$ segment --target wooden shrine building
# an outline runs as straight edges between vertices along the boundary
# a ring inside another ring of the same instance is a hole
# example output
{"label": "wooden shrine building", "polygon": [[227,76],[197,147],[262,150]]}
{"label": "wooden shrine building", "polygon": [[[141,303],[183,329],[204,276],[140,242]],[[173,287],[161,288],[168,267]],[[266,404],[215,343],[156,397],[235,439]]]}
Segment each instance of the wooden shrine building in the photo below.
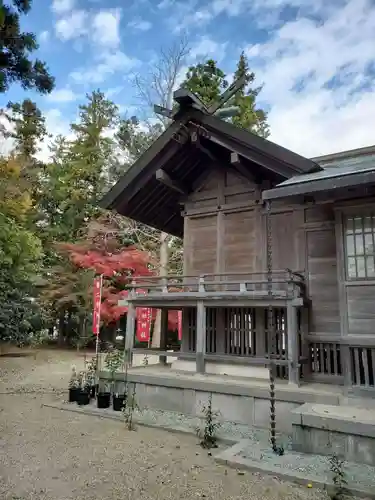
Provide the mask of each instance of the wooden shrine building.
{"label": "wooden shrine building", "polygon": [[[170,125],[108,193],[101,206],[184,239],[184,276],[137,279],[130,294],[126,344],[135,353],[155,353],[164,363],[166,356],[173,358],[171,370],[241,377],[266,378],[269,355],[267,308],[273,306],[278,377],[294,384],[319,382],[363,389],[371,393],[375,385],[375,148],[365,148],[310,160],[230,124],[209,112],[195,96],[183,89],[174,94],[179,106]],[[146,306],[162,309],[162,333],[160,350],[134,349],[135,307]],[[169,308],[183,310],[183,331],[180,351],[169,352],[166,343],[166,314]],[[267,287],[267,242],[265,201],[270,203],[272,270],[272,292]],[[136,289],[148,289],[147,295],[136,295]]]}

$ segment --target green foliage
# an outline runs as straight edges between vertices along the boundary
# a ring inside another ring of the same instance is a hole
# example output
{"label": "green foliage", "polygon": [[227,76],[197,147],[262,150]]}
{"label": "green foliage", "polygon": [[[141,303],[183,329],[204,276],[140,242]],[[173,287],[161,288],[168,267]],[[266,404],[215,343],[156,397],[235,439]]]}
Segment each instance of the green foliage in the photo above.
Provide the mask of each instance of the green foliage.
{"label": "green foliage", "polygon": [[114,375],[120,368],[123,365],[124,361],[124,357],[123,352],[117,349],[112,349],[106,354],[105,359],[105,363],[106,369],[110,372],[112,380],[114,379]]}
{"label": "green foliage", "polygon": [[32,200],[30,195],[26,190],[28,186],[22,181],[20,164],[16,158],[0,159],[0,340],[7,342],[14,341],[18,346],[28,342],[30,333],[36,328],[41,328],[41,318],[33,297],[35,276],[41,263],[42,253],[41,239],[30,229],[29,217],[32,206]]}
{"label": "green foliage", "polygon": [[334,486],[330,494],[330,498],[333,500],[342,500],[346,494],[347,480],[346,474],[344,470],[344,461],[340,457],[333,453],[329,458],[330,469]]}
{"label": "green foliage", "polygon": [[[236,93],[225,105],[224,107],[238,106],[239,110],[238,116],[233,117],[226,119],[238,127],[247,129],[254,133],[263,137],[268,137],[269,133],[269,129],[267,123],[267,114],[261,109],[257,108],[256,101],[262,87],[253,87],[255,77],[254,73],[250,72],[246,56],[242,53],[240,56],[234,76],[234,81],[245,74],[246,78],[246,84],[244,88]],[[208,106],[218,100],[223,91],[228,87],[228,81],[225,74],[217,65],[216,61],[210,59],[204,63],[198,64],[189,68],[183,86],[198,96],[206,106]]]}
{"label": "green foliage", "polygon": [[196,431],[199,438],[201,439],[200,444],[203,448],[209,449],[213,448],[217,448],[217,431],[221,426],[220,422],[217,421],[217,419],[220,414],[218,411],[213,410],[212,405],[212,392],[210,394],[207,405],[204,405],[202,409],[203,417],[203,426],[196,429]]}
{"label": "green foliage", "polygon": [[30,343],[30,334],[42,328],[40,312],[32,297],[32,291],[28,283],[24,281],[19,281],[8,271],[1,269],[0,274],[0,341],[13,343],[20,346]]}
{"label": "green foliage", "polygon": [[9,102],[7,106],[8,113],[6,115],[8,119],[14,126],[14,130],[7,135],[11,136],[14,140],[15,144],[15,152],[25,159],[30,159],[39,151],[39,143],[47,136],[47,132],[45,124],[45,119],[37,105],[29,99],[25,99],[22,103],[15,103]]}
{"label": "green foliage", "polygon": [[30,58],[31,54],[39,48],[34,34],[29,32],[22,32],[20,28],[20,16],[28,13],[31,7],[31,0],[13,0],[11,3],[5,4],[1,1],[0,10],[0,93],[6,92],[13,82],[19,82],[24,89],[35,89],[41,93],[50,93],[54,87],[54,79],[49,73],[45,64],[39,60],[32,61]]}
{"label": "green foliage", "polygon": [[208,106],[214,102],[217,101],[220,95],[228,86],[228,81],[225,79],[226,75],[217,65],[216,61],[210,59],[205,62],[190,67],[186,75],[186,80],[181,85],[189,90],[199,97],[206,106]]}

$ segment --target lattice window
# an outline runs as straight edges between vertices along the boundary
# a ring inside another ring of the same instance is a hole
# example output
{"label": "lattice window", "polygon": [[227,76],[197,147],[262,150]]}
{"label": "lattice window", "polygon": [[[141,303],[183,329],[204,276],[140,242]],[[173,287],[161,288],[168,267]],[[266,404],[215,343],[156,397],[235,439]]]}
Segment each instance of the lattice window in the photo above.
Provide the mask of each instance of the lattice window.
{"label": "lattice window", "polygon": [[345,232],[345,245],[346,271],[348,279],[363,279],[370,278],[375,279],[375,216],[369,215],[364,216],[351,216],[346,218],[344,230]]}
{"label": "lattice window", "polygon": [[254,356],[256,353],[256,332],[255,309],[242,307],[243,308],[234,308],[230,307],[224,309],[224,319],[225,349],[225,353],[240,356]]}

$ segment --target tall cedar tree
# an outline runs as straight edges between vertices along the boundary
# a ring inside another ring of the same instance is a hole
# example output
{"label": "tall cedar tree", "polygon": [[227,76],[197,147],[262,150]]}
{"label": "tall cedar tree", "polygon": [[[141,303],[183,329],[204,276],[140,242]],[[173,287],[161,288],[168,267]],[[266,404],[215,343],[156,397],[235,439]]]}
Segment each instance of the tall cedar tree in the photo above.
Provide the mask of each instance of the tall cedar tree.
{"label": "tall cedar tree", "polygon": [[32,2],[31,0],[14,0],[9,4],[5,4],[1,0],[0,7],[0,93],[6,92],[11,84],[17,81],[26,89],[34,89],[43,94],[51,92],[54,87],[54,79],[49,73],[45,63],[37,59],[33,61],[30,58],[31,54],[39,48],[34,34],[29,32],[22,32],[20,26],[20,19],[21,15],[25,15],[30,11]]}
{"label": "tall cedar tree", "polygon": [[83,225],[93,216],[97,215],[98,211],[95,205],[106,190],[108,185],[108,173],[113,155],[113,140],[105,135],[107,131],[115,125],[118,119],[118,110],[112,101],[106,99],[103,93],[99,91],[95,91],[87,96],[88,103],[79,107],[79,122],[70,126],[76,137],[70,142],[61,137],[57,138],[52,148],[52,160],[46,167],[43,190],[44,194],[43,209],[46,220],[46,230],[51,241],[75,241]]}
{"label": "tall cedar tree", "polygon": [[[43,187],[42,209],[45,219],[43,235],[45,246],[45,274],[41,299],[42,304],[49,305],[51,319],[60,318],[59,323],[63,328],[67,318],[78,319],[77,333],[82,336],[87,320],[83,321],[91,307],[90,301],[93,271],[77,272],[76,266],[72,264],[66,252],[61,252],[61,245],[56,247],[55,243],[75,242],[83,237],[82,231],[90,219],[95,220],[101,213],[96,204],[107,187],[114,147],[114,141],[106,133],[118,122],[118,110],[112,101],[106,99],[103,93],[97,90],[87,96],[87,103],[79,107],[79,121],[71,126],[75,137],[71,142],[59,136],[55,141],[52,148],[52,161],[46,166]],[[56,291],[63,290],[64,294],[60,296]]]}
{"label": "tall cedar tree", "polygon": [[0,339],[4,341],[11,341],[21,344],[27,341],[31,332],[41,328],[41,318],[37,305],[32,299],[35,295],[35,280],[42,262],[42,247],[34,221],[36,212],[35,201],[35,196],[38,191],[37,172],[34,168],[37,164],[34,154],[38,151],[37,144],[46,134],[43,116],[35,104],[28,99],[21,103],[9,104],[8,109],[12,112],[14,149],[8,158],[0,158],[0,313]]}
{"label": "tall cedar tree", "polygon": [[[226,103],[224,107],[234,106],[238,106],[240,111],[238,116],[229,118],[226,120],[241,128],[244,128],[252,132],[265,138],[269,136],[269,129],[267,123],[267,116],[264,110],[257,108],[256,101],[262,87],[252,87],[255,77],[254,73],[250,72],[247,59],[243,52],[241,53],[234,76],[234,80],[244,75],[246,76],[246,84],[244,88],[237,92],[235,96]],[[218,100],[221,93],[228,87],[229,83],[224,72],[218,67],[216,61],[212,60],[208,60],[204,63],[199,64],[190,67],[182,86],[196,94],[202,101],[207,106]]]}

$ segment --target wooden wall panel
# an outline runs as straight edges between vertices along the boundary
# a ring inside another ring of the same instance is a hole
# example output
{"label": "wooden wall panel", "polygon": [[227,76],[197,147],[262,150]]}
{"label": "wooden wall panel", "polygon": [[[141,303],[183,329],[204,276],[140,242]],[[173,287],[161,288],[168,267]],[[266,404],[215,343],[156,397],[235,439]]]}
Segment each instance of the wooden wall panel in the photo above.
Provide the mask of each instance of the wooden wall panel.
{"label": "wooden wall panel", "polygon": [[224,187],[225,203],[230,204],[240,202],[247,202],[249,206],[254,204],[256,200],[260,198],[259,190],[256,185],[250,182],[239,174],[228,171],[225,176],[225,183]]}
{"label": "wooden wall panel", "polygon": [[216,272],[217,228],[217,215],[189,218],[186,224],[186,231],[184,237],[184,258],[185,264],[184,275],[214,274]]}
{"label": "wooden wall panel", "polygon": [[375,284],[365,285],[348,285],[346,288],[348,315],[348,335],[371,335],[375,336]]}
{"label": "wooden wall panel", "polygon": [[254,210],[250,210],[233,213],[224,214],[224,231],[223,240],[224,268],[226,273],[231,273],[254,272],[256,245],[255,222],[255,217]]}
{"label": "wooden wall panel", "polygon": [[[273,269],[278,270],[282,270],[288,268],[296,270],[296,234],[295,213],[291,211],[271,214],[272,242],[272,257]],[[266,246],[267,236],[266,233],[263,238]],[[264,223],[264,233],[266,228]]]}
{"label": "wooden wall panel", "polygon": [[318,205],[306,208],[304,211],[305,213],[305,222],[310,223],[323,222],[334,221],[334,214],[332,205]]}
{"label": "wooden wall panel", "polygon": [[306,232],[307,261],[308,279],[308,291],[311,301],[310,324],[310,335],[320,335],[340,336],[340,319],[339,296],[337,273],[336,238],[334,227],[326,229],[320,229]]}

